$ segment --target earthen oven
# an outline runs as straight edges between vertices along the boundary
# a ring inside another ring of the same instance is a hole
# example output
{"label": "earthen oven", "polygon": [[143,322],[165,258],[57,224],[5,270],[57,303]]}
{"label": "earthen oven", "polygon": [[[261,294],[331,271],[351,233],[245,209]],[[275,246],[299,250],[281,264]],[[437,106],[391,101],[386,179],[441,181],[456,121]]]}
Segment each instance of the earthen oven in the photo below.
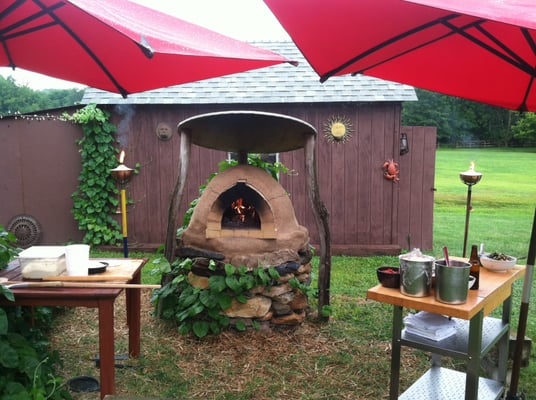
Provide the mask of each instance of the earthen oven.
{"label": "earthen oven", "polygon": [[[292,287],[288,282],[295,277],[301,283],[310,284],[310,278],[312,253],[309,244],[309,235],[307,229],[298,223],[290,197],[283,187],[266,170],[246,164],[248,153],[273,153],[305,148],[308,187],[313,211],[318,217],[318,226],[322,236],[320,253],[319,283],[320,307],[329,304],[329,234],[326,210],[319,198],[314,159],[314,141],[316,132],[310,125],[300,120],[282,115],[248,111],[233,111],[209,114],[191,118],[179,124],[179,133],[181,137],[181,154],[179,166],[179,175],[171,203],[166,244],[166,257],[171,261],[177,256],[195,259],[189,278],[191,285],[202,287],[208,285],[208,277],[223,270],[223,265],[227,263],[237,267],[244,266],[249,269],[275,267],[281,277],[267,287],[255,288],[249,295],[249,300],[245,303],[234,301],[232,306],[224,312],[231,317],[242,318],[253,318],[277,324],[295,324],[304,320],[308,299],[301,290]],[[180,202],[188,168],[189,150],[191,143],[199,145],[238,153],[239,164],[216,175],[205,188],[195,208],[188,226],[177,241],[177,206]],[[209,268],[210,259],[219,263],[219,268]]]}

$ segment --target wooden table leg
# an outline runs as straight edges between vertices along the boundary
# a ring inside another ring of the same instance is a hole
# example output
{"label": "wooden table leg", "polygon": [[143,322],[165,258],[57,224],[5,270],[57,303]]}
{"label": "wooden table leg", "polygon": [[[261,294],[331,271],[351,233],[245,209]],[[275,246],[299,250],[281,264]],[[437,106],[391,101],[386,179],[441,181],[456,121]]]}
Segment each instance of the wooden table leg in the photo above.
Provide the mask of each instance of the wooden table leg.
{"label": "wooden table leg", "polygon": [[[140,354],[140,332],[141,326],[140,320],[141,298],[141,289],[126,289],[127,323],[129,327],[129,355],[132,357],[138,357]],[[141,283],[141,274],[139,271],[132,279],[131,283],[137,284]]]}
{"label": "wooden table leg", "polygon": [[98,308],[99,316],[99,334],[100,368],[100,381],[101,389],[100,394],[102,399],[109,394],[115,394],[115,357],[114,334],[114,298],[100,300]]}

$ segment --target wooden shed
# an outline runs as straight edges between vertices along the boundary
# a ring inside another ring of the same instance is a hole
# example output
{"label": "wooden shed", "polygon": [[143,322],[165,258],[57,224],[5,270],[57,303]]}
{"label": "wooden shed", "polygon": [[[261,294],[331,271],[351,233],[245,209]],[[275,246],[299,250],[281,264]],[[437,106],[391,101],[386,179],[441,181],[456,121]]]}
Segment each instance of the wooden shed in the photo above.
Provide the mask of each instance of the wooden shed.
{"label": "wooden shed", "polygon": [[[180,122],[195,115],[226,110],[252,110],[284,114],[304,120],[316,128],[318,132],[316,154],[320,194],[330,214],[332,254],[364,255],[371,254],[397,254],[411,242],[411,246],[432,249],[433,195],[436,138],[434,127],[401,127],[401,113],[403,102],[417,100],[412,87],[358,75],[354,77],[336,77],[322,84],[292,42],[257,42],[256,45],[266,47],[299,62],[298,68],[288,64],[132,95],[125,99],[117,95],[95,89],[86,89],[82,103],[95,103],[111,112],[118,128],[117,137],[120,148],[126,151],[126,165],[140,164],[139,174],[132,179],[126,191],[131,202],[128,208],[129,243],[133,246],[159,245],[165,241],[170,194],[176,179],[180,142],[176,127]],[[309,229],[313,245],[317,243],[318,235],[305,191],[304,153],[302,149],[281,154],[278,160],[291,169],[291,174],[281,176],[280,181],[291,197],[298,221]],[[227,153],[193,145],[191,155],[189,176],[181,207],[181,216],[192,200],[198,197],[198,189],[218,167],[218,163],[229,157]],[[391,158],[400,165],[399,182],[385,179],[383,163]],[[14,201],[9,210],[0,211],[0,224],[7,224],[11,216],[28,212]],[[409,152],[401,156],[400,143],[403,132],[409,143]],[[64,240],[80,236],[67,225]],[[10,190],[0,187],[0,196],[9,195]],[[47,242],[62,241],[59,237],[48,237]],[[40,150],[55,152],[53,144]],[[70,195],[76,188],[68,187],[66,195]],[[0,120],[0,135],[4,135],[2,122]]]}

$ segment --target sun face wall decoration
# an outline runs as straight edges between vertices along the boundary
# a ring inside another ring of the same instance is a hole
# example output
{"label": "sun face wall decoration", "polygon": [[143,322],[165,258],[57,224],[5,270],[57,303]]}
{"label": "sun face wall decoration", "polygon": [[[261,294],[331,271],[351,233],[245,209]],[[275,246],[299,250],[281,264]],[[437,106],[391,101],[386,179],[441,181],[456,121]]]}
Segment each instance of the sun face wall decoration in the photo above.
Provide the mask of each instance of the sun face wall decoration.
{"label": "sun face wall decoration", "polygon": [[331,116],[325,123],[323,129],[324,135],[329,143],[343,143],[350,139],[352,135],[352,125],[349,119],[345,117],[341,116]]}

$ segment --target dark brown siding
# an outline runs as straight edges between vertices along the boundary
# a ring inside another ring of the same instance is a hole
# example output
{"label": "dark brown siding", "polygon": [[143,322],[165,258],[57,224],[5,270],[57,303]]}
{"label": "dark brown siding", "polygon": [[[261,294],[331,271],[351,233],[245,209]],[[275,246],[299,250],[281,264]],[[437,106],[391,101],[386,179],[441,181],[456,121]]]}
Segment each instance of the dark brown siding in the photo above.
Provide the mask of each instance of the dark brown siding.
{"label": "dark brown siding", "polygon": [[398,224],[399,245],[404,248],[408,247],[407,241],[408,237],[412,247],[418,247],[422,249],[431,249],[433,245],[433,214],[436,136],[436,128],[428,127],[403,127],[403,132],[407,132],[410,148],[410,152],[400,158],[401,184],[407,187],[403,190],[400,190]]}
{"label": "dark brown siding", "polygon": [[41,243],[54,244],[80,240],[83,236],[77,229],[77,225],[71,213],[72,204],[71,195],[77,187],[77,179],[81,169],[80,158],[75,141],[81,137],[80,128],[68,122],[44,120],[1,119],[0,126],[0,223],[6,227],[16,215],[29,215],[35,218],[42,226]]}
{"label": "dark brown siding", "polygon": [[[170,194],[176,180],[180,140],[176,132],[177,124],[190,116],[229,109],[253,109],[290,115],[304,120],[317,128],[317,157],[320,194],[329,211],[333,254],[396,254],[406,246],[406,235],[410,233],[412,245],[426,249],[432,248],[433,182],[435,154],[435,128],[403,128],[410,138],[410,153],[399,157],[400,103],[332,104],[290,104],[254,106],[204,106],[146,105],[110,107],[117,130],[118,146],[126,151],[125,165],[132,167],[139,163],[139,174],[134,176],[127,189],[127,196],[132,203],[128,205],[128,233],[131,246],[164,243]],[[69,195],[76,189],[80,160],[74,140],[81,135],[79,126],[59,121],[26,121],[0,120],[0,195],[3,199],[0,212],[0,224],[6,225],[14,215],[27,213],[35,216],[44,226],[43,245],[82,238],[70,213],[72,202]],[[281,177],[281,183],[290,194],[299,223],[309,228],[313,245],[318,243],[318,236],[306,194],[304,175],[304,153],[302,149],[279,155],[282,162],[293,172]],[[191,201],[198,197],[198,189],[226,157],[226,153],[198,147],[193,145],[188,181],[179,215],[183,215]],[[345,143],[330,143],[322,131],[326,121],[334,116],[343,117],[352,124],[352,136]],[[395,183],[384,179],[382,165],[384,161],[393,158],[400,162],[401,182]],[[156,134],[156,127],[161,123],[169,124],[174,134],[169,141],[160,141]]]}

